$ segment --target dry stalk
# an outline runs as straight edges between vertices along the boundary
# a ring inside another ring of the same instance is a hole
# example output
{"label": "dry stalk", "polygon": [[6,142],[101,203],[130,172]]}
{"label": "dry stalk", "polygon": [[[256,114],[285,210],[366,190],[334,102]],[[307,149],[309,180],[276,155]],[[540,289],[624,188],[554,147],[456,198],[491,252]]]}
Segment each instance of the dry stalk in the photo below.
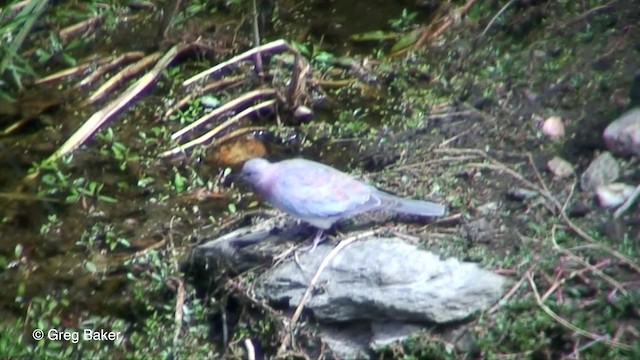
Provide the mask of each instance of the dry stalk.
{"label": "dry stalk", "polygon": [[220,89],[239,84],[244,77],[238,76],[237,77],[225,78],[210,84],[195,92],[191,93],[179,100],[176,104],[166,111],[162,118],[167,119],[174,113],[192,101],[195,97],[208,92],[212,92]]}
{"label": "dry stalk", "polygon": [[292,48],[285,40],[277,40],[270,43],[255,47],[226,61],[219,64],[184,81],[182,85],[186,87],[190,86],[197,82],[203,81],[207,78],[240,62],[248,59],[262,52],[283,50]]}
{"label": "dry stalk", "polygon": [[263,109],[272,108],[275,104],[276,100],[269,100],[250,107],[249,107],[227,120],[210,131],[199,137],[184,144],[167,151],[161,154],[162,157],[172,156],[187,150],[195,146],[200,145],[210,140],[230,126],[242,120],[246,117]]}
{"label": "dry stalk", "polygon": [[59,35],[60,39],[64,42],[68,42],[72,38],[76,37],[88,31],[93,29],[102,22],[102,16],[98,15],[88,19],[76,24],[72,25],[60,30]]}
{"label": "dry stalk", "polygon": [[601,341],[611,346],[627,350],[631,350],[632,346],[622,343],[618,341],[609,339],[608,336],[592,333],[578,327],[571,323],[554,312],[546,305],[544,303],[539,293],[532,274],[530,272],[527,276],[530,286],[534,294],[537,303],[540,308],[557,322],[568,329],[582,336],[595,340]]}
{"label": "dry stalk", "polygon": [[81,87],[89,85],[98,80],[102,77],[108,72],[118,67],[124,63],[134,60],[138,60],[144,57],[144,53],[140,51],[131,52],[125,53],[117,57],[112,57],[112,60],[102,65],[93,72],[78,83],[77,87]]}
{"label": "dry stalk", "polygon": [[[71,152],[81,145],[103,125],[120,111],[130,105],[132,100],[141,93],[157,79],[165,68],[182,52],[188,48],[188,45],[180,45],[172,48],[160,59],[153,69],[138,80],[109,104],[91,116],[57,151],[48,158],[45,162],[52,162]],[[36,176],[35,172],[31,177]]]}
{"label": "dry stalk", "polygon": [[446,149],[435,149],[434,152],[442,153],[465,154],[476,154],[486,159],[490,163],[470,163],[469,166],[478,168],[482,168],[505,172],[520,181],[526,186],[534,190],[540,194],[555,207],[564,222],[572,231],[585,240],[597,246],[601,249],[607,252],[629,266],[640,274],[640,266],[622,254],[615,250],[600,243],[571,221],[564,210],[564,206],[546,190],[546,186],[540,187],[533,183],[517,172],[501,162],[489,156],[486,152],[477,149],[457,148],[456,149],[448,148]]}
{"label": "dry stalk", "polygon": [[228,102],[212,111],[194,122],[183,128],[171,135],[172,140],[178,139],[187,133],[203,125],[214,118],[230,111],[237,111],[244,104],[261,98],[274,96],[277,92],[272,89],[259,89],[244,94],[241,96],[233,100]]}
{"label": "dry stalk", "polygon": [[293,336],[292,334],[297,322],[300,317],[305,306],[311,298],[311,295],[322,273],[339,252],[354,242],[364,238],[374,236],[380,232],[377,230],[372,230],[355,235],[343,240],[327,254],[319,266],[308,285],[306,290],[295,310],[288,325],[289,331],[283,338],[277,354],[280,355],[286,352]]}
{"label": "dry stalk", "polygon": [[121,84],[126,80],[140,73],[144,69],[157,61],[163,55],[159,52],[157,52],[147,56],[135,63],[129,65],[112,77],[101,86],[86,100],[84,104],[92,104],[107,96],[113,89]]}

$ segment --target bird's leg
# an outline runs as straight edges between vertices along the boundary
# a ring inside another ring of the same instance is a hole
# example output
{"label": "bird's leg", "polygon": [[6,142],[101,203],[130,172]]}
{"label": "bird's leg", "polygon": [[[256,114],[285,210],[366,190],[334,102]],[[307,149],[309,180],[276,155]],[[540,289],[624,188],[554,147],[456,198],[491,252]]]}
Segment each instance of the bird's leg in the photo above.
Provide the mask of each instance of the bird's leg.
{"label": "bird's leg", "polygon": [[317,246],[319,244],[327,239],[327,235],[325,233],[324,235],[324,230],[320,229],[316,232],[310,252],[313,252]]}
{"label": "bird's leg", "polygon": [[310,253],[314,251],[318,245],[327,239],[327,237],[324,233],[324,230],[320,229],[318,229],[315,236],[314,236],[312,245],[309,245],[304,247],[300,249],[300,251],[305,252],[310,252]]}

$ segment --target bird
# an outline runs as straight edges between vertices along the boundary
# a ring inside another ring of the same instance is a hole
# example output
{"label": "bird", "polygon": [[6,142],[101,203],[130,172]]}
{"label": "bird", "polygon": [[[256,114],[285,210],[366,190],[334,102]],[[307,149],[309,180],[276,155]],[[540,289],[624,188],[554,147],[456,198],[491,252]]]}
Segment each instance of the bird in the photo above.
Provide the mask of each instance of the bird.
{"label": "bird", "polygon": [[317,162],[301,158],[296,158],[273,162],[258,157],[247,160],[243,166],[240,175],[242,179],[250,184],[260,196],[274,207],[319,229],[314,238],[311,250],[324,240],[324,232],[332,227],[338,220],[371,211],[381,210],[432,217],[441,216],[446,213],[446,207],[437,203],[399,197],[383,191],[333,167]]}

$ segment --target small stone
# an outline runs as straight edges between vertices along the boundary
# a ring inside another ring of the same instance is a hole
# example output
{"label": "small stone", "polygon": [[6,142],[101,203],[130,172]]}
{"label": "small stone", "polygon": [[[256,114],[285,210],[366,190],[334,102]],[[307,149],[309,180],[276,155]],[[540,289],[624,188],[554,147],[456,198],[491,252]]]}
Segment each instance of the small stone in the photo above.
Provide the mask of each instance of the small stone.
{"label": "small stone", "polygon": [[520,201],[526,201],[534,198],[538,196],[540,194],[537,192],[532,190],[521,188],[514,188],[507,191],[507,198],[511,200]]}
{"label": "small stone", "polygon": [[636,107],[621,116],[610,124],[605,130],[603,136],[605,143],[610,151],[623,155],[640,155],[640,107]]}
{"label": "small stone", "polygon": [[296,118],[304,121],[310,119],[313,115],[313,111],[309,108],[305,106],[301,105],[296,108],[294,112],[294,117]]}
{"label": "small stone", "polygon": [[496,202],[490,202],[481,205],[476,208],[477,212],[482,215],[488,215],[496,213],[499,209],[499,204]]}
{"label": "small stone", "polygon": [[561,158],[556,156],[547,163],[547,167],[552,174],[557,178],[564,178],[569,176],[574,173],[573,166],[567,161]]}
{"label": "small stone", "polygon": [[568,210],[568,211],[567,215],[571,218],[578,218],[583,217],[590,213],[592,209],[589,205],[584,202],[579,202],[575,204]]}
{"label": "small stone", "polygon": [[595,191],[600,186],[612,183],[619,177],[620,168],[618,163],[610,152],[604,152],[595,159],[592,162],[580,178],[580,183],[582,191]]}
{"label": "small stone", "polygon": [[479,218],[468,223],[463,226],[463,232],[466,238],[472,243],[491,243],[497,236],[498,232],[496,228],[495,224],[493,224],[485,218]]}
{"label": "small stone", "polygon": [[542,131],[544,134],[552,139],[557,139],[563,137],[565,134],[565,127],[561,117],[557,116],[551,116],[544,121],[542,125]]}
{"label": "small stone", "polygon": [[611,208],[619,206],[624,203],[633,193],[636,187],[622,183],[612,183],[610,184],[598,186],[596,190],[596,195],[598,199],[600,205],[607,208]]}

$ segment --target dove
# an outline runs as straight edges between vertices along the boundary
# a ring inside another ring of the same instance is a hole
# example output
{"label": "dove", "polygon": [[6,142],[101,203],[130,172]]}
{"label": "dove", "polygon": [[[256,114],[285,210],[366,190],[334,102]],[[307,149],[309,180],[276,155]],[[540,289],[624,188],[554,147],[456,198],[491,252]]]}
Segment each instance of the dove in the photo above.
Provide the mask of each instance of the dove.
{"label": "dove", "polygon": [[241,177],[253,186],[257,193],[274,207],[283,211],[291,216],[313,225],[318,231],[313,242],[312,250],[324,239],[323,233],[334,225],[338,220],[366,212],[381,210],[424,216],[443,216],[447,208],[441,204],[425,201],[402,198],[382,191],[330,166],[317,162],[300,158],[271,162],[262,158],[254,158],[245,162],[241,171]]}

